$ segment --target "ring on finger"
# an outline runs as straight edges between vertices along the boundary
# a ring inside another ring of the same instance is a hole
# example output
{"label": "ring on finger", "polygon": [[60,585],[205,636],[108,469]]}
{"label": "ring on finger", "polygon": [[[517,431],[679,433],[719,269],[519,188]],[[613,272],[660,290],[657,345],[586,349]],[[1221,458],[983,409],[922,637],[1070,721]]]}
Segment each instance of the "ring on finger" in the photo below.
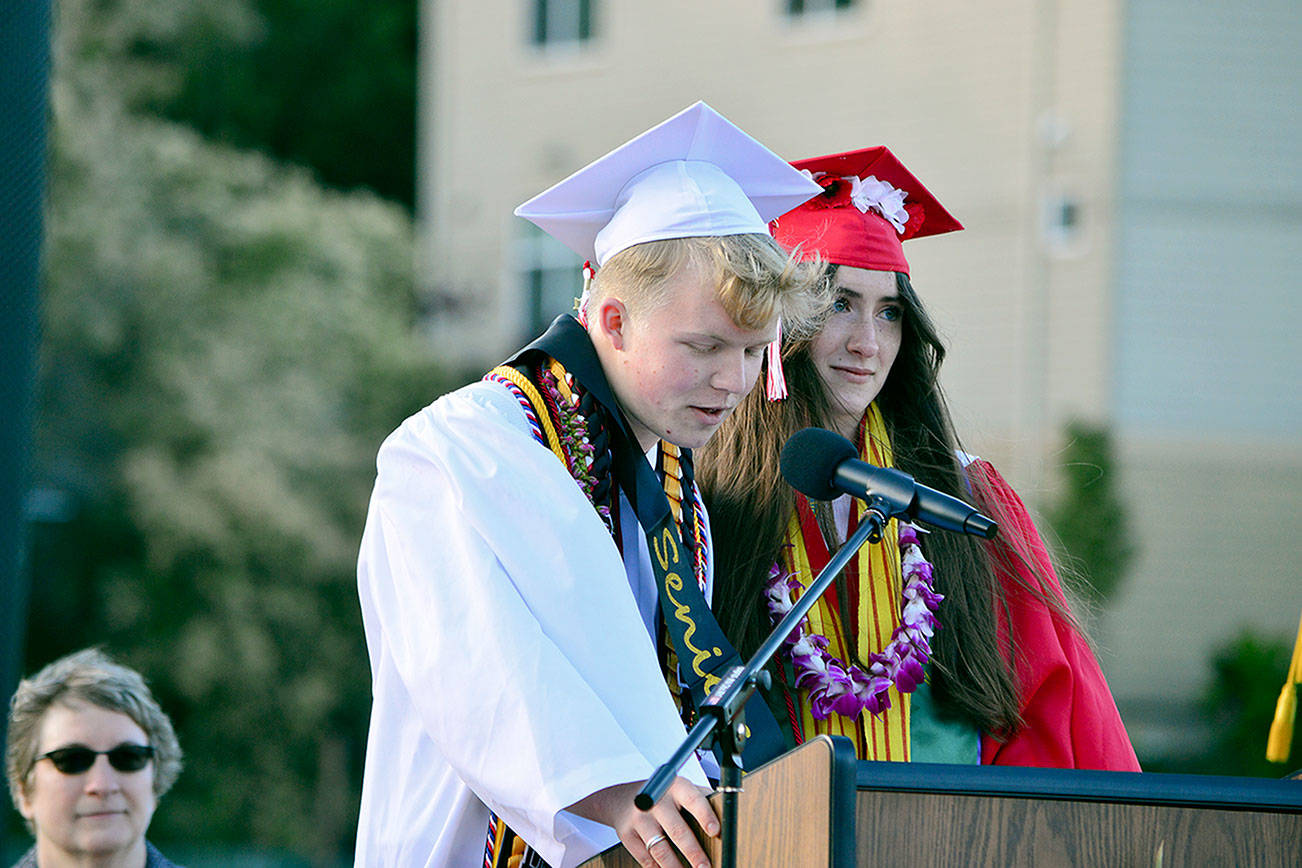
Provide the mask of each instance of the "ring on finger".
{"label": "ring on finger", "polygon": [[657,834],[646,840],[645,845],[648,851],[657,844],[668,839],[665,834]]}

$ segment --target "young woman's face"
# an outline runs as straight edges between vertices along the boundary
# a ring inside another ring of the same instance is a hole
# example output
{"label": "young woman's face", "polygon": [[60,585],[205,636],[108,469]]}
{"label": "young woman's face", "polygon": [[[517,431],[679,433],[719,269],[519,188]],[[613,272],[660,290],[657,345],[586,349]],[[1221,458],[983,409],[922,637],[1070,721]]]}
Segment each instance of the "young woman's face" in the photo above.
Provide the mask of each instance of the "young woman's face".
{"label": "young woman's face", "polygon": [[837,270],[837,295],[833,311],[821,332],[814,338],[810,350],[815,367],[827,388],[835,417],[836,431],[854,441],[859,422],[867,406],[876,398],[885,382],[901,346],[903,331],[903,305],[898,295],[895,273],[840,266]]}

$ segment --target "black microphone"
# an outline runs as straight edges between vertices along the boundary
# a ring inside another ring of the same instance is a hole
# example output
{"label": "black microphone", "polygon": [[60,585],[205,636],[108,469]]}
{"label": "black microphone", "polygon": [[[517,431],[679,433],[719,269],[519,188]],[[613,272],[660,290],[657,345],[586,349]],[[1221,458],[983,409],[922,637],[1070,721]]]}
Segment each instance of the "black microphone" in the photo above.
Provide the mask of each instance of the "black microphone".
{"label": "black microphone", "polygon": [[998,531],[997,523],[961,500],[916,482],[912,477],[898,470],[881,468],[858,459],[858,452],[849,440],[834,432],[819,428],[806,428],[793,435],[783,447],[780,460],[781,474],[792,487],[812,499],[831,500],[844,492],[866,501],[869,495],[885,500],[893,508],[890,517],[902,515],[943,529],[993,539]]}

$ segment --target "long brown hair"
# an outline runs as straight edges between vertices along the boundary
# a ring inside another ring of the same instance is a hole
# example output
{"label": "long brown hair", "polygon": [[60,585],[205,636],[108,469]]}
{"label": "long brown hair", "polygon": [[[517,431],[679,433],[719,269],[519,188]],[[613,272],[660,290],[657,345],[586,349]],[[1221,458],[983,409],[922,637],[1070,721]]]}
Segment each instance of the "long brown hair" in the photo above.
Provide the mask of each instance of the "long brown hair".
{"label": "long brown hair", "polygon": [[[794,432],[809,426],[832,428],[832,405],[811,357],[809,339],[785,344],[782,351],[789,398],[770,403],[760,389],[753,390],[696,457],[697,477],[709,510],[715,547],[714,607],[722,627],[743,654],[753,653],[772,627],[763,600],[763,589],[780,549],[793,505],[793,493],[779,475],[779,454],[784,443]],[[1007,613],[1006,591],[996,576],[992,556],[1016,576],[1018,564],[1036,580],[1028,590],[1062,616],[1071,617],[1049,590],[1035,563],[1029,541],[1019,539],[1013,522],[1001,522],[1003,537],[991,547],[970,536],[939,532],[927,535],[923,546],[935,569],[936,590],[943,594],[942,627],[934,637],[930,682],[940,709],[997,736],[1008,735],[1021,725],[1018,694],[1011,660],[1016,651],[1009,638],[1001,649],[997,624],[998,612]],[[904,313],[901,347],[877,400],[891,438],[896,467],[927,486],[970,501],[999,521],[999,508],[967,477],[959,460],[958,443],[938,377],[946,350],[905,274],[896,273],[897,292]],[[828,507],[814,504],[824,529],[830,527]],[[834,283],[836,266],[830,266],[825,279]]]}

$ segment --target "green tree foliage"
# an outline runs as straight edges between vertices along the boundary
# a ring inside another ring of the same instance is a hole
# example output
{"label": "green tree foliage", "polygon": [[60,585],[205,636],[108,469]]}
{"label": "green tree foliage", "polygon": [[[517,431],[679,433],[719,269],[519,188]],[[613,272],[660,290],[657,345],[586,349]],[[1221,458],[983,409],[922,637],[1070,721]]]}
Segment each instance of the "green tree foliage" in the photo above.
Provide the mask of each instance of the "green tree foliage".
{"label": "green tree foliage", "polygon": [[1295,729],[1288,768],[1265,760],[1266,744],[1278,697],[1286,677],[1291,657],[1291,645],[1279,637],[1269,637],[1247,630],[1217,649],[1211,660],[1212,679],[1204,697],[1203,705],[1214,734],[1214,742],[1206,763],[1207,771],[1211,773],[1269,777],[1279,777],[1291,769],[1302,767],[1302,726]]}
{"label": "green tree foliage", "polygon": [[1146,764],[1145,768],[1150,771],[1247,776],[1277,778],[1302,767],[1302,726],[1296,726],[1288,764],[1282,765],[1268,762],[1265,758],[1266,746],[1277,700],[1286,678],[1291,657],[1291,644],[1283,637],[1267,636],[1252,630],[1244,630],[1215,649],[1209,660],[1209,680],[1200,702],[1201,710],[1208,722],[1209,742],[1205,749],[1195,755],[1169,758],[1160,763]]}
{"label": "green tree foliage", "polygon": [[1076,593],[1095,603],[1105,602],[1118,588],[1135,553],[1135,545],[1125,509],[1115,487],[1115,462],[1110,434],[1106,428],[1075,420],[1067,425],[1062,465],[1063,480],[1059,495],[1046,512],[1051,527],[1066,555],[1066,578]]}
{"label": "green tree foliage", "polygon": [[65,522],[37,527],[27,669],[94,642],[146,673],[178,727],[188,766],[154,819],[151,837],[195,845],[229,843],[286,849],[327,865],[351,851],[369,699],[369,677],[355,591],[355,558],[379,442],[398,420],[437,393],[442,383],[415,330],[411,224],[404,209],[367,193],[331,193],[304,171],[206,141],[191,130],[128,110],[135,95],[166,87],[167,65],[142,64],[134,45],[180,28],[186,11],[164,0],[123,3],[65,0],[58,5],[36,460],[40,484],[72,494]]}
{"label": "green tree foliage", "polygon": [[249,0],[251,14],[198,21],[181,39],[143,40],[133,47],[141,58],[168,58],[177,64],[179,75],[175,92],[155,95],[150,104],[165,115],[194,126],[209,137],[240,146],[264,149],[279,157],[312,167],[324,182],[340,187],[366,186],[410,206],[414,195],[417,0]]}

